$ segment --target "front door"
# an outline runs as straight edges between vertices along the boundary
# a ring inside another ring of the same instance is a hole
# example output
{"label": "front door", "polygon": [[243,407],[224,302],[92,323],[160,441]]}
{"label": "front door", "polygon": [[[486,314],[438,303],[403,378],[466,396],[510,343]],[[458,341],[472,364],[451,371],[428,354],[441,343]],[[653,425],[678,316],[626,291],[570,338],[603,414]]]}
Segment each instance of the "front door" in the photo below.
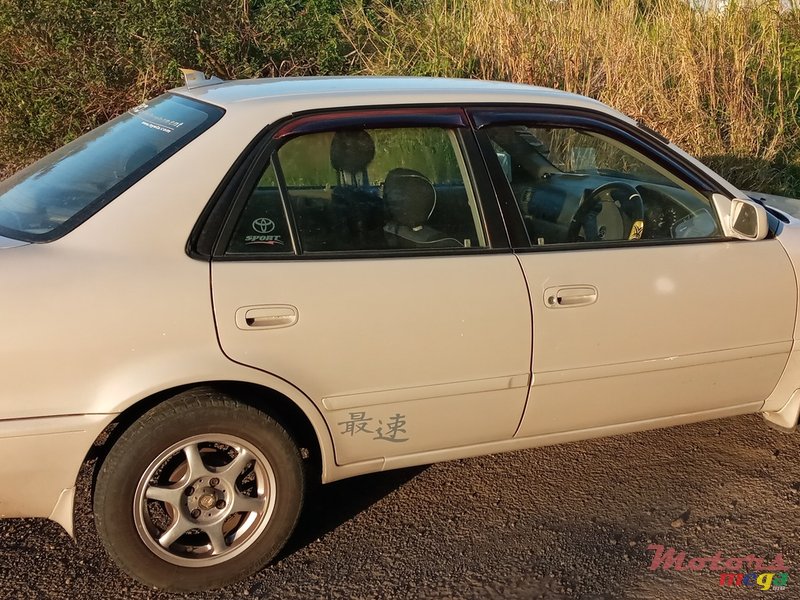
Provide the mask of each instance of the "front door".
{"label": "front door", "polygon": [[755,409],[773,390],[787,361],[791,345],[797,295],[790,261],[777,239],[749,242],[725,239],[710,194],[701,182],[689,182],[647,154],[647,148],[598,123],[559,120],[556,115],[487,124],[481,129],[482,142],[501,182],[524,226],[525,240],[518,245],[518,256],[528,283],[534,318],[533,376],[530,400],[518,436],[530,436],[634,423],[658,423],[669,417],[695,415],[696,419]]}

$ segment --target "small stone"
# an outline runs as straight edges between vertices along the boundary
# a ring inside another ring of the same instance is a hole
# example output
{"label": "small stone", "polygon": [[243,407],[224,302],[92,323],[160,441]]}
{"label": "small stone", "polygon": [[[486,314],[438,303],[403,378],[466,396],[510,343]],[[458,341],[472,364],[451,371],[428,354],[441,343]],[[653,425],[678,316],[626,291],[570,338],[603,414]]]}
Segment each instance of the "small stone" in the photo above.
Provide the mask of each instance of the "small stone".
{"label": "small stone", "polygon": [[629,547],[635,547],[637,543],[636,541],[632,540],[628,542]]}
{"label": "small stone", "polygon": [[688,520],[691,514],[691,510],[687,510],[671,523],[672,528],[679,528],[683,526]]}

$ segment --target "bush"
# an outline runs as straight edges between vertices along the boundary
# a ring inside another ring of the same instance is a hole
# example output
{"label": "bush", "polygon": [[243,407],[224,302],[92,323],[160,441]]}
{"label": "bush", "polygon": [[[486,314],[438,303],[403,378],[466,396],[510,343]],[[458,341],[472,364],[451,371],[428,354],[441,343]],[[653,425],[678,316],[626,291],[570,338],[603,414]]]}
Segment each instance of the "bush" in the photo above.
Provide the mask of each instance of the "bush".
{"label": "bush", "polygon": [[197,68],[228,78],[346,72],[349,68],[345,43],[333,17],[341,11],[340,0],[129,0],[123,3],[116,0],[7,0],[0,5],[0,171],[10,172],[116,115],[120,111],[180,83],[179,66]]}
{"label": "bush", "polygon": [[130,0],[6,0],[0,4],[0,175],[9,173],[129,107],[180,82],[179,66],[198,68],[227,78],[319,74],[406,74],[476,77],[546,85],[595,97],[654,127],[743,187],[800,197],[800,10],[786,10],[786,0],[729,4],[725,10],[698,10],[685,0]]}

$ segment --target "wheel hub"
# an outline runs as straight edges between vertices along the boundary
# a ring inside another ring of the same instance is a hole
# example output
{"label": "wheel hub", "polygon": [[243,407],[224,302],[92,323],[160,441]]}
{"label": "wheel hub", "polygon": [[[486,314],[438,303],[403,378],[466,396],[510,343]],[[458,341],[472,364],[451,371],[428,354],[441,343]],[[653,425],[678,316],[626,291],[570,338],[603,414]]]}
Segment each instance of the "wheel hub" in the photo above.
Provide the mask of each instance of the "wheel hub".
{"label": "wheel hub", "polygon": [[188,515],[196,521],[202,521],[219,517],[221,513],[225,512],[228,482],[215,478],[199,478],[186,487],[187,502],[186,506]]}
{"label": "wheel hub", "polygon": [[[154,553],[169,562],[180,566],[201,567],[224,562],[241,553],[254,542],[267,525],[275,505],[275,477],[269,462],[263,454],[232,435],[208,434],[184,439],[168,448],[155,458],[140,479],[134,503],[134,518],[140,537]],[[165,475],[174,483],[155,484],[153,474],[166,465],[172,470]],[[248,468],[248,489],[242,489],[242,473]],[[168,521],[163,523],[159,514],[166,514]]]}

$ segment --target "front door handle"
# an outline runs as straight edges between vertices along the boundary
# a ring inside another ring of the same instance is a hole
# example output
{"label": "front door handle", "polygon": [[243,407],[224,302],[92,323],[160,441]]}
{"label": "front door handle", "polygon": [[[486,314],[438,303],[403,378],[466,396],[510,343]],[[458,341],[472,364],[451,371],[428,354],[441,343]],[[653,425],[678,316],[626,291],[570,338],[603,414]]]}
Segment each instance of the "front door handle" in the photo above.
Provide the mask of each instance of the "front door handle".
{"label": "front door handle", "polygon": [[596,303],[598,296],[598,290],[593,286],[583,285],[577,286],[562,286],[547,288],[544,293],[544,301],[546,306],[550,308],[564,308],[590,305]]}
{"label": "front door handle", "polygon": [[242,330],[265,329],[271,329],[287,327],[294,325],[298,320],[298,312],[295,306],[287,305],[254,305],[239,308],[236,312],[235,319],[237,327]]}

